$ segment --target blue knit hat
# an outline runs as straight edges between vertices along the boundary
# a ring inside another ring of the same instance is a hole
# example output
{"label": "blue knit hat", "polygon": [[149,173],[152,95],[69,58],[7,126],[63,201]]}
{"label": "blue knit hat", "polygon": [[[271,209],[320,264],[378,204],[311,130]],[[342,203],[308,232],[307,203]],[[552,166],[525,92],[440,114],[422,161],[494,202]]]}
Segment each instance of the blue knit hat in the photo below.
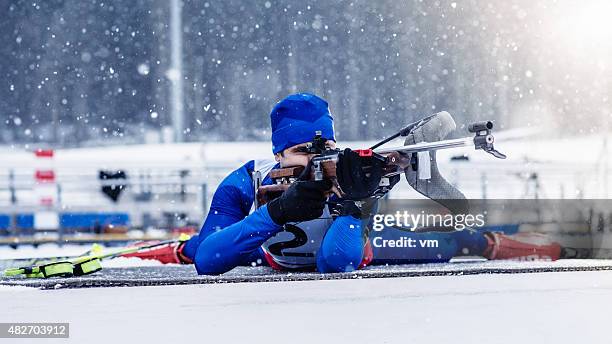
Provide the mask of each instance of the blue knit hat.
{"label": "blue knit hat", "polygon": [[315,131],[321,131],[322,137],[326,139],[335,141],[333,119],[326,101],[315,95],[307,93],[298,93],[290,95],[278,103],[273,109],[270,115],[271,119],[272,137],[273,153],[275,154],[289,147],[307,142],[311,142],[315,135]]}

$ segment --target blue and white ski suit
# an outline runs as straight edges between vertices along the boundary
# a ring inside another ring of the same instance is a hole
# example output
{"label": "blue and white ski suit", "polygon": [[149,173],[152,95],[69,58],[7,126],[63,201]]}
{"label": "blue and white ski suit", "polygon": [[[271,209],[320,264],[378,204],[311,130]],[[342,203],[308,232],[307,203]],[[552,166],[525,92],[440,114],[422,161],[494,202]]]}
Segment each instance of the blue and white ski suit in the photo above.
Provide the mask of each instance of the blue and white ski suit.
{"label": "blue and white ski suit", "polygon": [[[255,196],[252,174],[255,170],[262,172],[262,185],[270,185],[272,181],[267,173],[273,168],[278,168],[278,164],[273,161],[256,161],[252,160],[231,173],[223,180],[214,194],[208,214],[199,234],[191,238],[185,245],[183,253],[193,261],[199,274],[219,274],[227,272],[237,266],[254,265],[269,265],[282,269],[316,270],[323,273],[352,271],[358,268],[364,258],[365,239],[363,230],[370,221],[357,219],[351,216],[339,216],[332,220],[327,207],[320,219],[282,226],[275,223],[270,217],[266,205],[252,211]],[[400,250],[387,247],[372,247],[374,260],[372,264],[402,264],[420,262],[442,262],[461,254],[477,255],[483,252],[487,243],[481,232],[467,230],[449,233],[420,233],[401,231],[391,227],[375,234],[386,239],[412,238],[437,240],[440,246],[433,248],[415,248]]]}

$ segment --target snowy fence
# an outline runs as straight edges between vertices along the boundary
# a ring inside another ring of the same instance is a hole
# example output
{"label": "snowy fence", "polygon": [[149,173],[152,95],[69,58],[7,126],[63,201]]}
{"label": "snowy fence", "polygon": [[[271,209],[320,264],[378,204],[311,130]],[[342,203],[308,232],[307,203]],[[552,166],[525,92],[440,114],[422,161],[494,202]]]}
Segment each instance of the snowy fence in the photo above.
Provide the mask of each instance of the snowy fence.
{"label": "snowy fence", "polygon": [[[49,225],[38,226],[35,222],[36,214],[43,212],[63,215],[72,214],[72,221],[68,221],[65,216],[60,218],[60,224],[69,224],[75,227],[88,227],[87,221],[96,221],[84,214],[124,214],[130,221],[120,221],[120,224],[135,228],[163,228],[168,229],[187,226],[199,227],[207,211],[214,187],[223,177],[227,173],[226,169],[211,168],[204,171],[167,169],[168,170],[152,169],[126,170],[126,179],[102,180],[94,173],[86,173],[58,171],[55,186],[55,203],[51,205],[39,204],[35,191],[37,184],[31,172],[17,169],[0,170],[0,231],[14,232],[15,227],[49,229]],[[76,214],[84,216],[81,225],[75,220]],[[116,196],[115,200],[103,191],[104,187]]]}

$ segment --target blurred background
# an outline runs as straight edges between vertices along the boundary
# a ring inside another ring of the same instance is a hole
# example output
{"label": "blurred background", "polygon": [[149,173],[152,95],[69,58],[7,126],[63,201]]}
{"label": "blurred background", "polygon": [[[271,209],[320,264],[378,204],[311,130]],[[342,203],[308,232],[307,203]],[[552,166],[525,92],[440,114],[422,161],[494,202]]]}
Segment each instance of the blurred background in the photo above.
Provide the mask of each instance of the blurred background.
{"label": "blurred background", "polygon": [[33,1],[3,0],[0,5],[3,14],[0,23],[0,115],[5,123],[0,130],[0,143],[37,143],[65,147],[172,141],[269,140],[268,113],[275,102],[294,91],[311,91],[326,98],[337,119],[338,139],[345,140],[376,139],[391,132],[394,127],[440,110],[448,110],[459,123],[483,119],[496,120],[499,128],[544,126],[557,136],[610,131],[612,24],[607,17],[612,11],[612,4],[605,0],[575,1],[570,0],[550,1],[518,0],[499,2],[467,1],[342,1],[334,2],[296,1],[200,1],[152,0],[148,1],[64,0]]}
{"label": "blurred background", "polygon": [[[160,237],[199,230],[217,184],[228,173],[253,158],[271,158],[269,112],[276,102],[294,91],[314,92],[328,100],[336,121],[337,137],[342,147],[362,148],[395,132],[408,123],[440,110],[450,111],[459,127],[452,137],[466,136],[465,125],[477,120],[494,120],[498,134],[497,148],[510,157],[502,163],[485,154],[468,149],[439,152],[438,160],[444,175],[470,198],[610,198],[608,136],[611,129],[612,61],[612,2],[604,0],[576,1],[513,0],[501,2],[467,1],[314,1],[62,0],[0,0],[0,185],[0,234],[10,246],[47,237],[54,241],[97,241],[102,233],[110,240],[138,237]],[[392,198],[420,197],[404,182],[390,193]]]}

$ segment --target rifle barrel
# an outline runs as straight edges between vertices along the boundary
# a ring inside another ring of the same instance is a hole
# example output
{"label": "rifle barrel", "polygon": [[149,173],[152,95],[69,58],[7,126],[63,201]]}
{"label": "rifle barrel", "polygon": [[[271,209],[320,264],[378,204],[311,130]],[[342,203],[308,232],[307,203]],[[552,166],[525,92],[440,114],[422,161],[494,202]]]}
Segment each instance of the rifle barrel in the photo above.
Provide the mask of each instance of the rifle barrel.
{"label": "rifle barrel", "polygon": [[416,152],[437,150],[461,147],[470,146],[474,146],[473,137],[466,137],[464,138],[445,140],[434,142],[423,142],[411,145],[387,148],[375,149],[374,152],[380,154],[386,154],[394,152],[412,153]]}

